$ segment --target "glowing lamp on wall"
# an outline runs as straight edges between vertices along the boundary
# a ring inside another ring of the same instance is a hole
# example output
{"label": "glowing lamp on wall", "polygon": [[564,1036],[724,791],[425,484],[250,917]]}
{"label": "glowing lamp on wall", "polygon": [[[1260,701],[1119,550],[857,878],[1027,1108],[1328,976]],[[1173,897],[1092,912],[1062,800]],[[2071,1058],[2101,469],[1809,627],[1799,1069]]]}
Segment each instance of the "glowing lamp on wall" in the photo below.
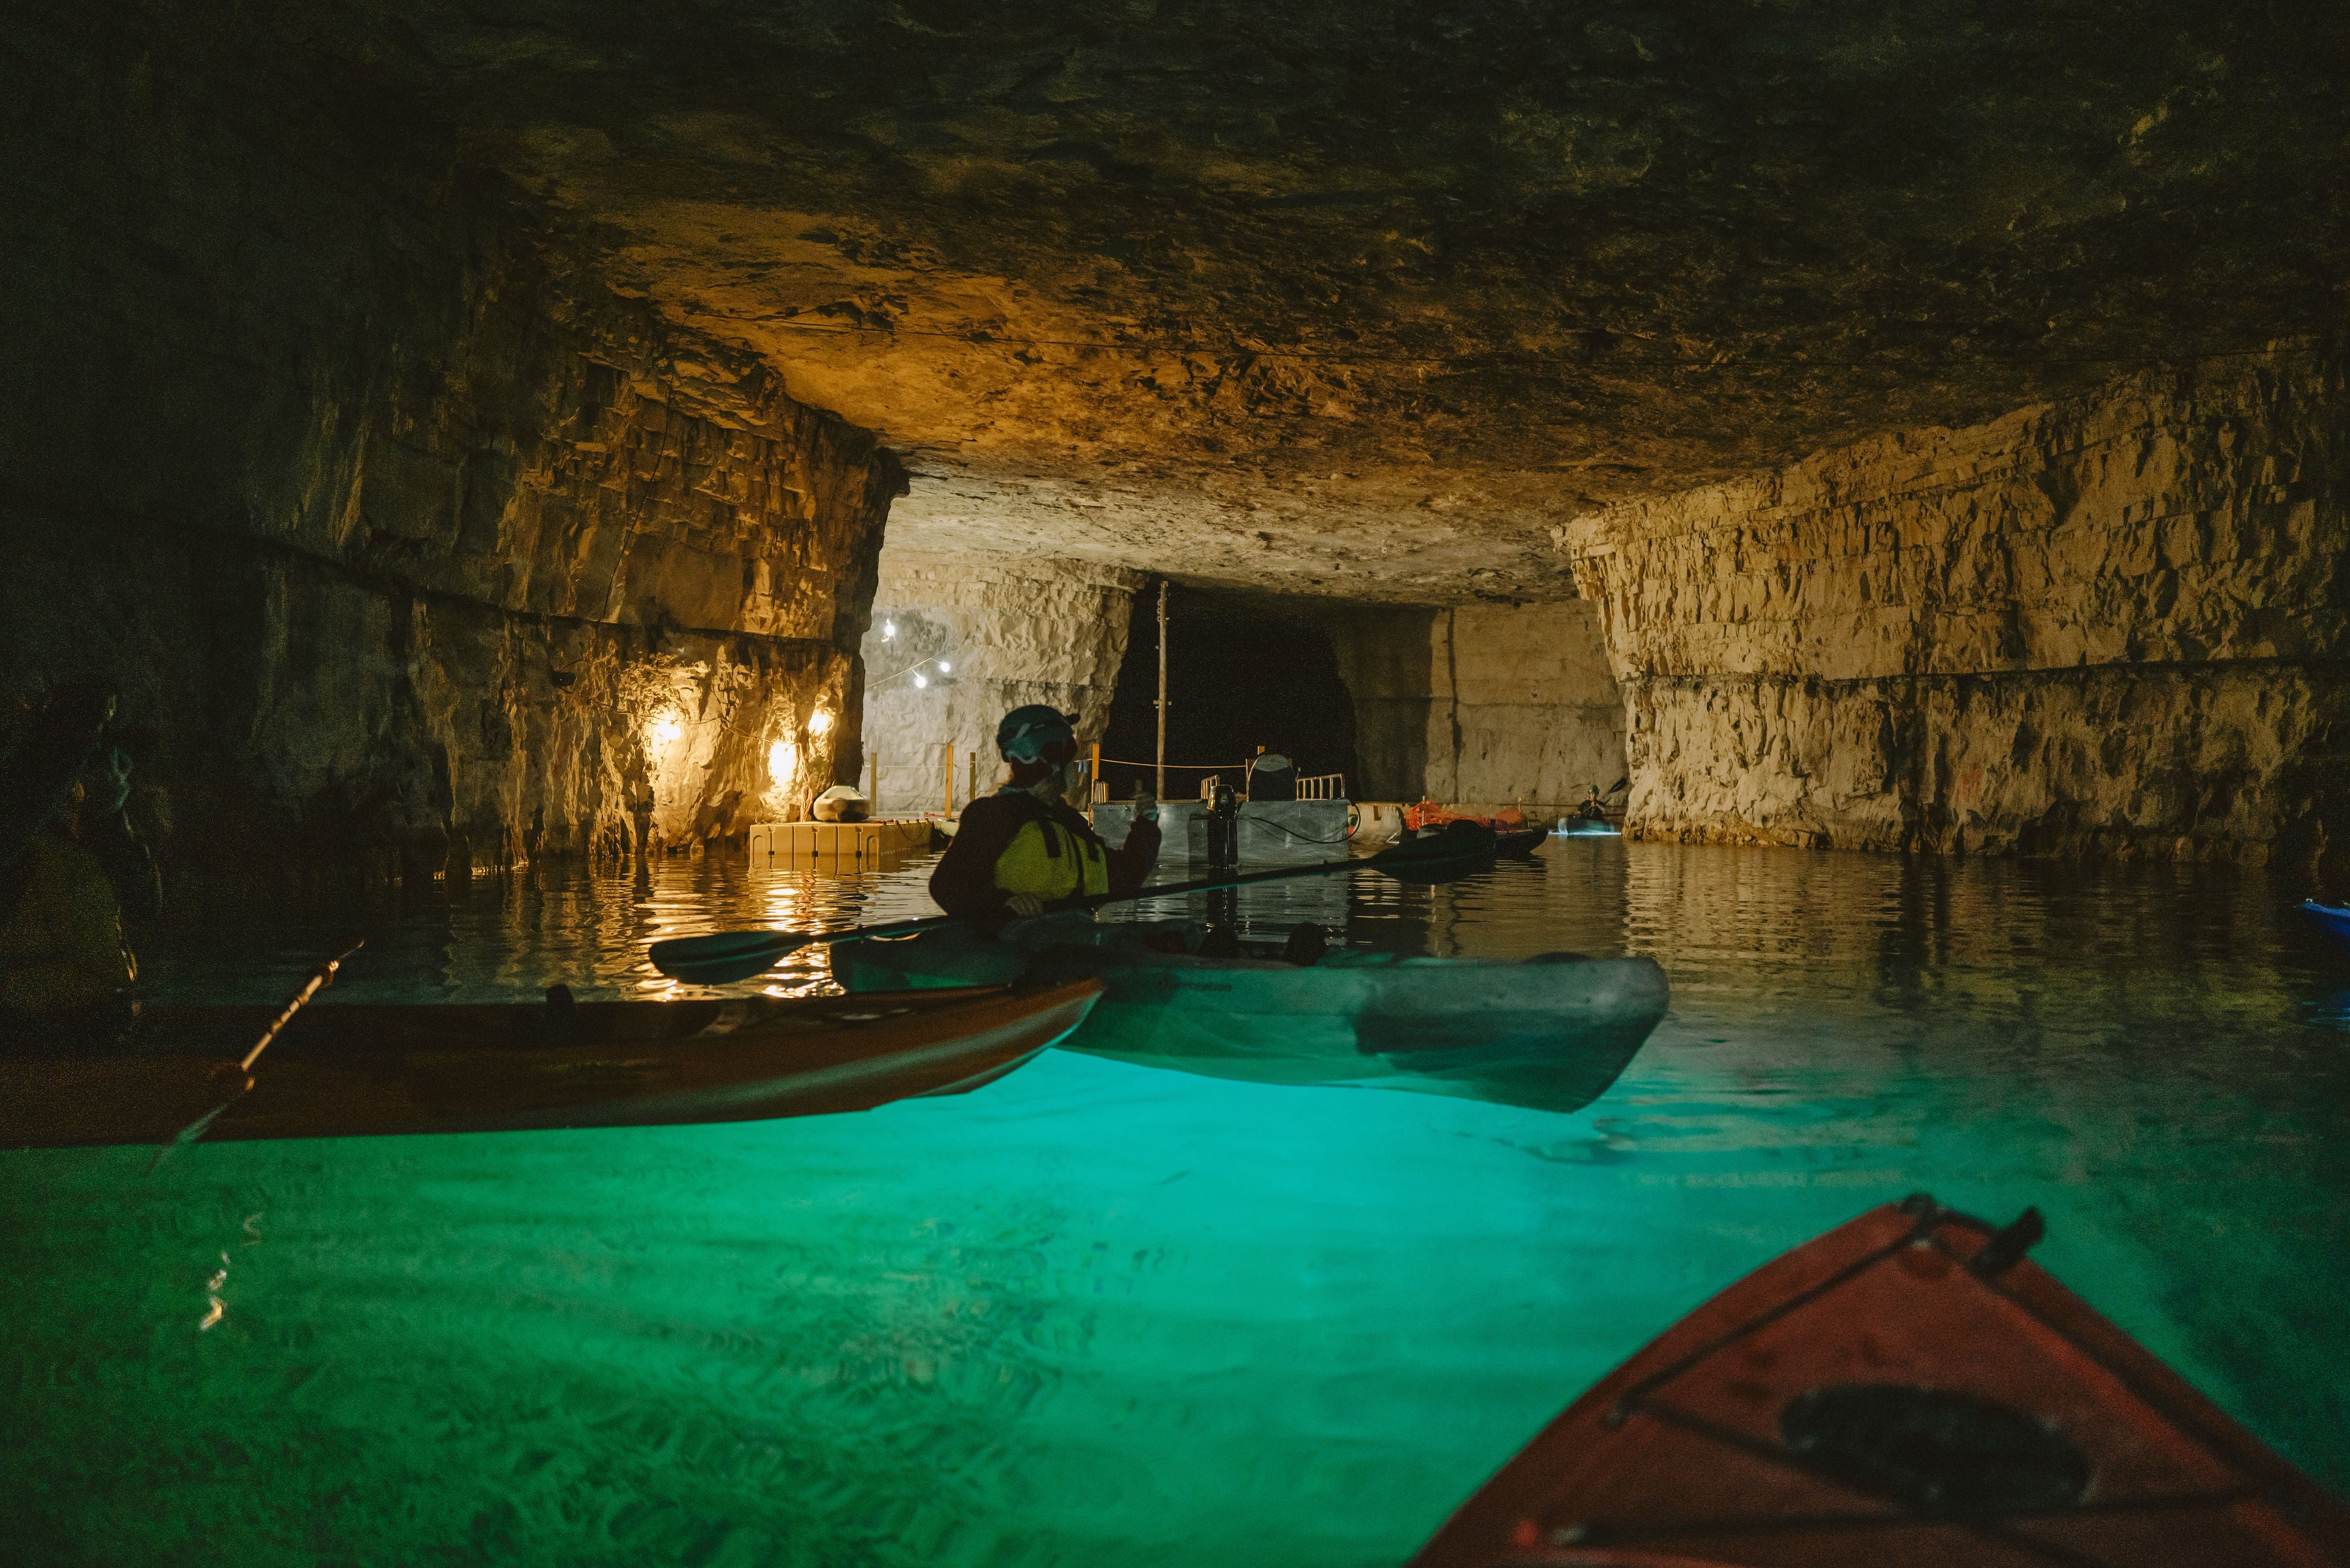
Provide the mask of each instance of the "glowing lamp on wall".
{"label": "glowing lamp on wall", "polygon": [[655,725],[653,732],[656,739],[663,744],[674,742],[681,735],[682,726],[675,717],[665,717]]}
{"label": "glowing lamp on wall", "polygon": [[771,744],[768,753],[768,767],[772,782],[779,786],[787,783],[795,766],[795,748],[790,741],[779,740]]}
{"label": "glowing lamp on wall", "polygon": [[918,688],[926,688],[928,684],[928,680],[926,676],[918,672],[913,676],[912,680],[913,685]]}
{"label": "glowing lamp on wall", "polygon": [[938,662],[938,670],[941,674],[951,673],[951,665],[949,661],[942,659]]}
{"label": "glowing lamp on wall", "polygon": [[814,712],[809,721],[808,727],[809,733],[813,736],[820,736],[829,732],[833,724],[833,717],[827,710],[818,709]]}
{"label": "glowing lamp on wall", "polygon": [[893,621],[884,621],[882,630],[883,640],[888,640],[894,638],[896,628]]}

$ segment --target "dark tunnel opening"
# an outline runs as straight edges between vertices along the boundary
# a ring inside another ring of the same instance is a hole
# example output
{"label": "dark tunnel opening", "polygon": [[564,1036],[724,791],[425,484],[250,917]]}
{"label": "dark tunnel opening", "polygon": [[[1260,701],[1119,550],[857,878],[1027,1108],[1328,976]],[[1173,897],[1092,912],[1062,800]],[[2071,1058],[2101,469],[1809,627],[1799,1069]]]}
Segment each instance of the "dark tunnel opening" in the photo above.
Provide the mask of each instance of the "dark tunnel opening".
{"label": "dark tunnel opening", "polygon": [[[1292,612],[1278,597],[1188,587],[1178,584],[1168,592],[1168,796],[1192,797],[1203,777],[1215,773],[1234,784],[1259,747],[1290,757],[1300,775],[1357,773],[1355,710],[1326,630]],[[1154,585],[1133,597],[1129,637],[1104,734],[1104,774],[1114,798],[1124,798],[1150,777],[1156,738],[1159,658],[1158,587]]]}

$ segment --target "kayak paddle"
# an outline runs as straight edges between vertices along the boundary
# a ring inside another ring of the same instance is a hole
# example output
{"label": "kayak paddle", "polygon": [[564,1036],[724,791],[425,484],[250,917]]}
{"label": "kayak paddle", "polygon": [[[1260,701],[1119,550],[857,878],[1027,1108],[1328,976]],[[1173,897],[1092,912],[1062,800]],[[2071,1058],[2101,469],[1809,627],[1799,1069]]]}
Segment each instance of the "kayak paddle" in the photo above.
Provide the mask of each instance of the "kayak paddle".
{"label": "kayak paddle", "polygon": [[[1402,881],[1425,885],[1450,881],[1492,863],[1498,838],[1487,825],[1457,820],[1437,836],[1406,841],[1368,857],[1145,888],[1128,894],[1106,894],[1056,901],[1046,908],[1059,911],[1357,869],[1376,869]],[[768,970],[785,954],[805,947],[920,932],[962,922],[972,917],[942,915],[889,922],[825,933],[743,930],[668,940],[651,944],[649,956],[657,971],[671,978],[692,984],[721,985],[750,978]]]}
{"label": "kayak paddle", "polygon": [[154,1159],[157,1166],[172,1149],[197,1141],[222,1114],[254,1086],[251,1071],[255,1062],[296,1014],[318,992],[330,985],[340,966],[364,945],[364,938],[312,970],[303,984],[234,1069],[235,1083],[225,1100],[181,1130],[170,1144],[161,1147]]}

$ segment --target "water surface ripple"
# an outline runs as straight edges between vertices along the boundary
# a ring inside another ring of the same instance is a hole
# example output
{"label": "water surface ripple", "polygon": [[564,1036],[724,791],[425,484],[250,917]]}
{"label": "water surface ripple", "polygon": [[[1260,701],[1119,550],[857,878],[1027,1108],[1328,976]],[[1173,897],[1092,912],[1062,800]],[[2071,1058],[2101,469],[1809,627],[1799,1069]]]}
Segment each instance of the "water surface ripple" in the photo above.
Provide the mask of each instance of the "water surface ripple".
{"label": "water surface ripple", "polygon": [[[155,1168],[140,1149],[0,1154],[0,1262],[15,1285],[0,1449],[16,1561],[88,1563],[1100,1564],[1289,1568],[1394,1563],[1569,1398],[1721,1284],[1860,1209],[1919,1189],[2001,1220],[2033,1202],[2050,1216],[2042,1261],[2241,1418],[2338,1490],[2349,1490],[2350,971],[2299,927],[2277,879],[2215,867],[2116,870],[1573,840],[1451,888],[1405,888],[1373,877],[1249,889],[1241,910],[1263,929],[1319,919],[1364,946],[1498,959],[1561,949],[1654,956],[1672,977],[1674,1011],[1608,1095],[1571,1116],[1399,1093],[1279,1088],[1199,1079],[1055,1052],[977,1094],[849,1116],[705,1128],[198,1146]],[[640,879],[549,867],[344,909],[189,913],[147,961],[150,989],[178,999],[271,1000],[351,933],[370,944],[332,1001],[522,998],[559,979],[584,997],[672,994],[642,959],[651,938],[766,921],[804,928],[926,911],[922,865],[835,879],[675,860]],[[779,992],[827,988],[825,953],[810,949],[765,980]]]}

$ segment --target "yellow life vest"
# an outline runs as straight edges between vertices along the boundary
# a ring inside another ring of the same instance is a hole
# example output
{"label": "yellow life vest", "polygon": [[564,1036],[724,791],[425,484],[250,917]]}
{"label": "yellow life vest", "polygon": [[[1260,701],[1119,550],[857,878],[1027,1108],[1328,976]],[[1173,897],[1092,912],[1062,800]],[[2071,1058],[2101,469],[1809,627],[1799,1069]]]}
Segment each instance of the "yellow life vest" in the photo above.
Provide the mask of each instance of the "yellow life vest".
{"label": "yellow life vest", "polygon": [[1006,893],[1026,893],[1045,901],[1109,891],[1108,870],[1104,848],[1097,840],[1072,831],[1036,806],[1037,815],[1023,824],[995,862],[993,886]]}
{"label": "yellow life vest", "polygon": [[69,839],[51,832],[37,838],[29,850],[23,893],[0,926],[0,1012],[26,1016],[79,1010],[100,1003],[136,977],[136,965],[123,940],[120,907],[111,885],[94,856]]}

